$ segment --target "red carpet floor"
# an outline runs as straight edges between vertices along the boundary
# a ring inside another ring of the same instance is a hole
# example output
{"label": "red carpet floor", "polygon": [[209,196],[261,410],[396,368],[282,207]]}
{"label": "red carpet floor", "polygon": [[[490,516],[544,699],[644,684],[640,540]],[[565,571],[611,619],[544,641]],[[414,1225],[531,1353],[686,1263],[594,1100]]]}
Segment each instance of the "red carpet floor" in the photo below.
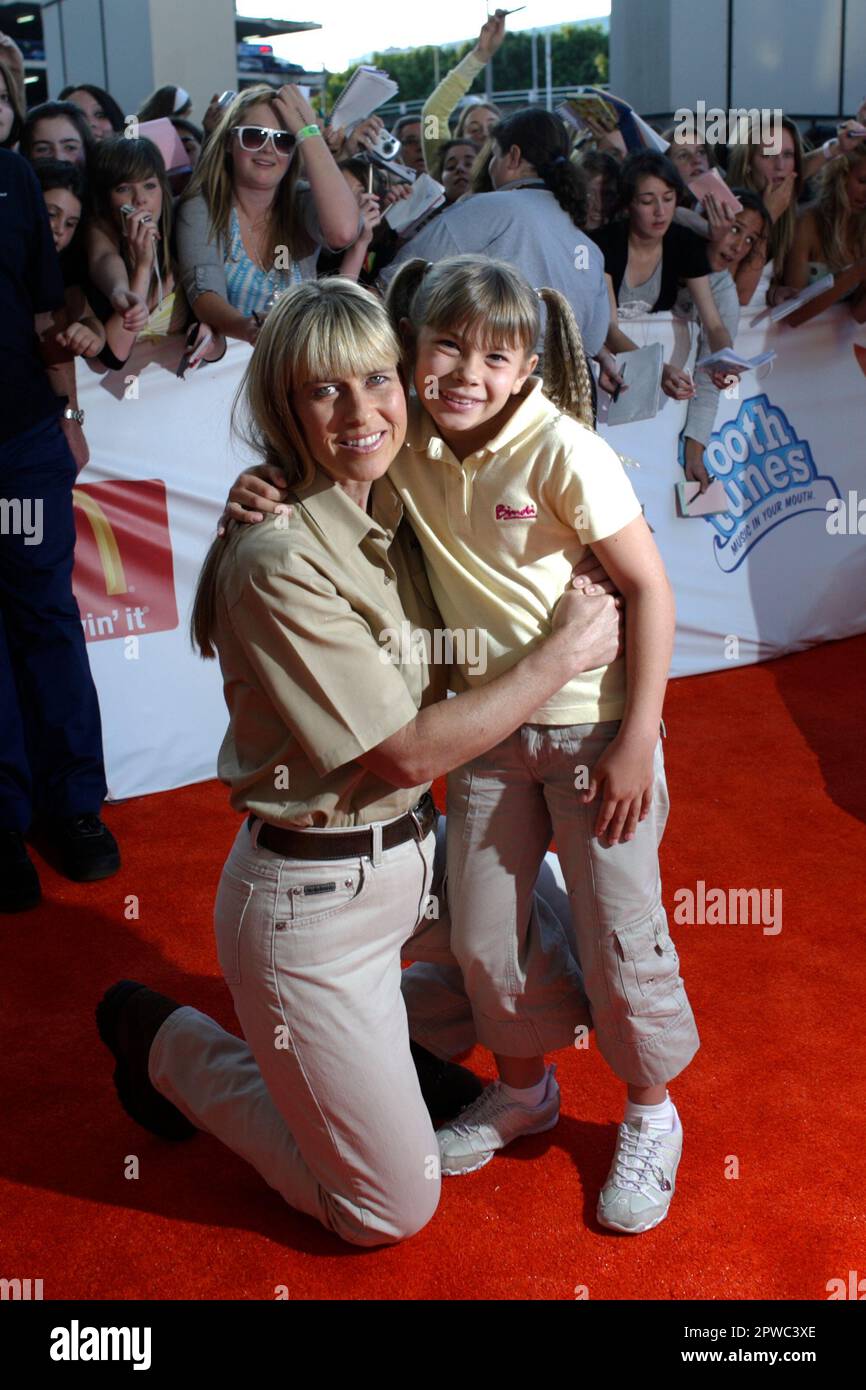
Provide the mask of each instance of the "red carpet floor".
{"label": "red carpet floor", "polygon": [[[310,1219],[293,1213],[253,1170],[207,1135],[175,1148],[139,1130],[119,1109],[110,1079],[111,1061],[93,1026],[93,1006],[108,983],[128,975],[190,1002],[236,1030],[230,997],[217,971],[210,918],[213,891],[236,823],[222,788],[214,782],[107,808],[106,817],[122,844],[121,875],[91,887],[70,884],[40,864],[46,900],[34,913],[0,919],[3,1123],[0,1150],[0,1277],[42,1278],[45,1298],[271,1298],[282,1283],[292,1299],[573,1299],[582,1286],[592,1299],[827,1298],[827,1280],[866,1273],[866,1218],[863,1200],[866,744],[863,715],[866,637],[762,665],[673,682],[668,695],[666,753],[673,808],[662,856],[666,906],[684,886],[782,889],[783,931],[765,936],[759,924],[672,926],[702,1038],[701,1052],[671,1090],[685,1124],[685,1149],[671,1215],[657,1230],[638,1237],[616,1236],[595,1224],[595,1200],[609,1165],[622,1100],[619,1086],[595,1051],[557,1055],[564,1113],[554,1132],[521,1141],[474,1176],[446,1181],[438,1214],[420,1235],[399,1247],[363,1253],[346,1247]],[[139,919],[124,916],[127,895],[139,898]],[[129,1154],[139,1157],[138,1179],[123,1176]],[[489,1075],[489,1057],[477,1051],[471,1063]]]}

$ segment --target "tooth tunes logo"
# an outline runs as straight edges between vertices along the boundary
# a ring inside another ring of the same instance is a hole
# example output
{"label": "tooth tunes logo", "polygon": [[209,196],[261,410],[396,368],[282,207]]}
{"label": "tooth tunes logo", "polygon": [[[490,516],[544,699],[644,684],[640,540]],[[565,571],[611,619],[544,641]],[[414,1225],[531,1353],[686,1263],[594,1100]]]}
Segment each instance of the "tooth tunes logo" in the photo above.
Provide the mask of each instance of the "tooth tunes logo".
{"label": "tooth tunes logo", "polygon": [[708,470],[722,481],[729,500],[728,510],[704,518],[715,529],[714,552],[719,567],[729,573],[736,569],[755,545],[778,525],[793,516],[812,511],[826,515],[826,500],[841,495],[833,478],[818,474],[808,441],[799,438],[783,410],[770,404],[766,393],[743,402],[737,417],[713,433],[705,452]]}

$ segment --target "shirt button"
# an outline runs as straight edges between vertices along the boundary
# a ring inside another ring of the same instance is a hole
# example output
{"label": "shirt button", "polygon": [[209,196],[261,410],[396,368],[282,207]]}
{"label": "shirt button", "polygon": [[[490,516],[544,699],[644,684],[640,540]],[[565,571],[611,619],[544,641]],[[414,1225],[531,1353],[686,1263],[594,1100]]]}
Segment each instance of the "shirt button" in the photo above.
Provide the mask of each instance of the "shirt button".
{"label": "shirt button", "polygon": [[386,584],[389,584],[393,582],[390,576],[386,575],[385,575],[384,579]]}

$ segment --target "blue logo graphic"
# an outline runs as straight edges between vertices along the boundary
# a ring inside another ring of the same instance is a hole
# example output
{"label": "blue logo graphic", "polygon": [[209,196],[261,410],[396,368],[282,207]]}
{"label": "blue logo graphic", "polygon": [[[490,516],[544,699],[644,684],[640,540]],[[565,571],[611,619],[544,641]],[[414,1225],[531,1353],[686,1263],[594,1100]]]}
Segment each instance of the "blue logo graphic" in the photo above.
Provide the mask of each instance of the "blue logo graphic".
{"label": "blue logo graphic", "polygon": [[720,568],[729,573],[736,569],[753,547],[776,527],[793,516],[815,511],[826,520],[826,501],[841,495],[833,478],[818,474],[808,441],[800,439],[783,410],[770,404],[766,393],[743,402],[736,419],[728,422],[712,435],[704,454],[709,471],[722,481],[729,500],[728,510],[703,519],[716,530],[714,553]]}

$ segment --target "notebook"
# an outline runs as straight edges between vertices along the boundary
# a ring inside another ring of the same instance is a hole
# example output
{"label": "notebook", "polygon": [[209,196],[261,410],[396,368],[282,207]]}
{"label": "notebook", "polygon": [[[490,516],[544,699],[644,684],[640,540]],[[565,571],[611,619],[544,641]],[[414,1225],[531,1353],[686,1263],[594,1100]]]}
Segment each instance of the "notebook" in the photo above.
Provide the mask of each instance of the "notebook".
{"label": "notebook", "polygon": [[[658,413],[661,402],[661,383],[664,360],[664,351],[662,343],[654,343],[646,347],[617,355],[615,359],[626,389],[622,389],[616,402],[602,387],[599,391],[599,419],[610,425],[631,423],[652,418]],[[607,402],[606,413],[602,411],[602,402]]]}

